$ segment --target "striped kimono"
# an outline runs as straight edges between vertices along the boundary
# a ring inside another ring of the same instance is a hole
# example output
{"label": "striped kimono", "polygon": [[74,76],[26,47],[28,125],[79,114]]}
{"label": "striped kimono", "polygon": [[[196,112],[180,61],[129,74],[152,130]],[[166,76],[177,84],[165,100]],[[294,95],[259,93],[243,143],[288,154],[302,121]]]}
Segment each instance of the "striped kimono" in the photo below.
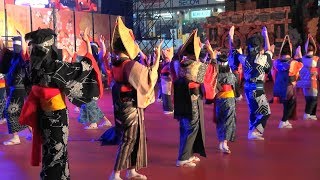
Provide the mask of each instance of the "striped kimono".
{"label": "striped kimono", "polygon": [[118,134],[121,138],[116,158],[116,162],[114,168],[115,171],[123,170],[134,167],[138,170],[147,166],[147,156],[146,135],[144,121],[144,109],[149,105],[155,101],[154,92],[154,87],[157,82],[158,74],[157,70],[160,63],[156,63],[149,68],[135,61],[125,58],[121,58],[114,62],[113,65],[112,71],[115,83],[112,88],[112,93],[115,121],[115,128]]}

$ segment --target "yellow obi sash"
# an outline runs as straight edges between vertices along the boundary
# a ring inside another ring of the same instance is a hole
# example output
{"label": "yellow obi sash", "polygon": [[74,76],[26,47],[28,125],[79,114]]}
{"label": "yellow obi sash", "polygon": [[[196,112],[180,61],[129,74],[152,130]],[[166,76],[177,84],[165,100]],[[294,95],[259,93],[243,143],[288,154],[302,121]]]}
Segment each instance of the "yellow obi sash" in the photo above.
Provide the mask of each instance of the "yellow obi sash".
{"label": "yellow obi sash", "polygon": [[41,109],[47,112],[49,112],[65,109],[66,107],[65,101],[63,96],[61,95],[63,94],[58,94],[54,96],[50,99],[49,100],[41,99],[40,102]]}
{"label": "yellow obi sash", "polygon": [[228,90],[230,91],[226,91],[217,93],[216,98],[234,98],[235,97],[234,92],[233,90]]}

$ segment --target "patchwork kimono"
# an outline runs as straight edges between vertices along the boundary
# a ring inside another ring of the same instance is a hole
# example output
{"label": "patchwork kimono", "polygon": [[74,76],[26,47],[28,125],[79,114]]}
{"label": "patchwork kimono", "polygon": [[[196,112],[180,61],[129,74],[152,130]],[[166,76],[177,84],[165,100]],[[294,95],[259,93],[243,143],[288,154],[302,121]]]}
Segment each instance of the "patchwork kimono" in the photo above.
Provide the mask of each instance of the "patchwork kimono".
{"label": "patchwork kimono", "polygon": [[218,93],[216,94],[215,105],[215,118],[217,134],[218,139],[220,142],[225,140],[230,141],[234,141],[235,139],[236,121],[236,113],[235,96],[234,89],[235,85],[237,82],[236,76],[230,71],[231,72],[219,72],[217,79],[217,83]]}
{"label": "patchwork kimono", "polygon": [[40,71],[44,73],[37,82],[37,84],[33,83],[30,93],[23,107],[21,115],[19,120],[21,124],[30,125],[33,129],[33,134],[32,165],[38,166],[41,160],[41,143],[42,145],[42,169],[40,175],[41,179],[57,179],[61,180],[70,179],[70,176],[68,160],[67,145],[69,133],[68,122],[68,113],[65,101],[65,95],[75,106],[80,106],[84,103],[90,102],[94,97],[98,97],[102,95],[102,86],[100,72],[96,62],[91,54],[87,54],[80,62],[71,64],[57,60],[48,60],[45,65],[42,65]]}
{"label": "patchwork kimono", "polygon": [[297,87],[303,88],[303,90],[306,102],[305,110],[305,114],[316,115],[317,107],[318,86],[319,74],[319,70],[320,64],[319,57],[317,56],[310,57],[304,56],[302,59],[303,67],[300,72],[300,79],[297,83]]}
{"label": "patchwork kimono", "polygon": [[115,121],[115,129],[117,136],[121,137],[114,168],[115,171],[124,170],[133,167],[137,170],[147,166],[147,156],[146,135],[144,121],[144,109],[149,105],[155,101],[154,92],[154,86],[156,85],[158,77],[158,71],[159,63],[155,63],[153,66],[147,67],[135,61],[125,58],[121,58],[113,63],[112,71],[114,80],[114,84],[112,88],[112,93]]}
{"label": "patchwork kimono", "polygon": [[26,57],[19,53],[15,53],[12,51],[5,48],[1,57],[0,68],[0,73],[7,75],[5,79],[8,92],[8,98],[5,106],[4,113],[5,117],[7,120],[7,124],[9,133],[11,134],[19,132],[25,129],[28,126],[20,125],[18,121],[24,101],[24,99],[26,96],[26,92],[24,82],[26,74],[26,70],[27,66]]}
{"label": "patchwork kimono", "polygon": [[170,62],[168,62],[164,64],[160,72],[160,78],[161,82],[162,94],[163,110],[166,111],[173,111],[173,106],[171,98],[172,90],[172,80],[170,68]]}
{"label": "patchwork kimono", "polygon": [[271,113],[270,107],[267,98],[265,94],[264,85],[265,78],[267,74],[268,74],[272,67],[272,54],[269,50],[266,53],[261,55],[259,54],[252,60],[242,54],[239,59],[243,67],[244,73],[244,80],[245,78],[244,88],[249,108],[250,117],[249,118],[249,130],[252,131],[256,129],[261,133],[263,133],[266,126],[267,120]]}
{"label": "patchwork kimono", "polygon": [[194,153],[198,153],[202,156],[206,157],[204,145],[205,141],[204,134],[205,134],[204,123],[203,100],[202,101],[203,93],[200,86],[204,81],[204,77],[206,72],[207,66],[206,64],[189,59],[182,61],[180,66],[179,75],[178,79],[174,83],[174,118],[178,120],[180,125],[180,138],[179,153],[178,160],[181,161],[188,160]]}
{"label": "patchwork kimono", "polygon": [[275,71],[275,78],[274,89],[273,91],[274,97],[278,97],[280,101],[283,105],[283,116],[281,121],[286,121],[289,119],[295,119],[296,117],[296,104],[297,106],[296,99],[296,84],[299,74],[299,72],[303,66],[303,64],[297,61],[290,58],[288,59],[278,59],[274,61],[273,66],[273,67]]}

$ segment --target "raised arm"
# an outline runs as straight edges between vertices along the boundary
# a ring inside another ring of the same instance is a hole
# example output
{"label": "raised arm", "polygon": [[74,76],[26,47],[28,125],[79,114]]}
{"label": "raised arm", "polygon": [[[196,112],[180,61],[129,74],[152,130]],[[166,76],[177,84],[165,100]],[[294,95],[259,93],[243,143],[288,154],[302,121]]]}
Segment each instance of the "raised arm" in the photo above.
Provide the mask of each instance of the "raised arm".
{"label": "raised arm", "polygon": [[106,52],[105,37],[102,35],[101,34],[99,39],[100,45],[100,47],[99,58],[102,59],[105,57],[106,53]]}
{"label": "raised arm", "polygon": [[296,49],[294,59],[298,60],[302,58],[301,47],[302,46],[298,46]]}
{"label": "raised arm", "polygon": [[83,41],[86,43],[87,53],[91,54],[92,56],[92,51],[89,38],[89,28],[86,28],[83,34],[80,34],[80,36],[81,36]]}
{"label": "raised arm", "polygon": [[151,68],[156,70],[159,68],[159,65],[161,53],[161,47],[164,41],[165,40],[161,40],[161,41],[155,48],[155,55],[153,65]]}
{"label": "raised arm", "polygon": [[209,53],[211,60],[218,58],[217,57],[217,55],[218,51],[212,49],[212,47],[208,39],[205,43],[205,47],[206,47],[208,53]]}
{"label": "raised arm", "polygon": [[261,33],[263,37],[265,42],[264,47],[265,51],[271,51],[271,48],[268,35],[267,28],[265,26],[262,28],[262,32]]}
{"label": "raised arm", "polygon": [[233,48],[234,32],[235,28],[236,27],[232,26],[229,31],[229,52],[231,53]]}

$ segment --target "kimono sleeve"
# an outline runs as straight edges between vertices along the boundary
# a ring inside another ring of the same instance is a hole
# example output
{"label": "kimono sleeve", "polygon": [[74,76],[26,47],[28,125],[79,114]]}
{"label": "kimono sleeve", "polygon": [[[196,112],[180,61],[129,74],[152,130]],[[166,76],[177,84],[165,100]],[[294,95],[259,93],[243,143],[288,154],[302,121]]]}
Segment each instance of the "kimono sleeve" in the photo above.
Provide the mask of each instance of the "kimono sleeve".
{"label": "kimono sleeve", "polygon": [[102,90],[101,75],[98,67],[96,62],[93,57],[87,54],[80,62],[72,63],[68,63],[59,61],[55,61],[55,66],[57,70],[55,72],[52,78],[52,82],[54,82],[58,87],[58,88],[62,89],[64,93],[68,98],[70,102],[77,106],[81,106],[82,104],[90,102],[94,98],[99,98],[102,94]]}
{"label": "kimono sleeve", "polygon": [[125,73],[128,80],[131,85],[135,88],[137,92],[138,106],[140,108],[145,108],[152,103],[153,103],[155,99],[154,94],[154,87],[157,81],[158,77],[158,71],[159,65],[157,62],[153,67],[149,68],[135,61],[131,61],[126,64],[124,68]]}
{"label": "kimono sleeve", "polygon": [[273,62],[272,59],[273,53],[270,51],[266,51],[264,55],[266,56],[266,62],[264,68],[264,69],[266,73],[269,73],[273,66]]}
{"label": "kimono sleeve", "polygon": [[10,50],[6,48],[4,48],[2,52],[0,54],[0,73],[5,74],[7,74],[10,68],[11,62],[11,60],[13,56],[13,52]]}

